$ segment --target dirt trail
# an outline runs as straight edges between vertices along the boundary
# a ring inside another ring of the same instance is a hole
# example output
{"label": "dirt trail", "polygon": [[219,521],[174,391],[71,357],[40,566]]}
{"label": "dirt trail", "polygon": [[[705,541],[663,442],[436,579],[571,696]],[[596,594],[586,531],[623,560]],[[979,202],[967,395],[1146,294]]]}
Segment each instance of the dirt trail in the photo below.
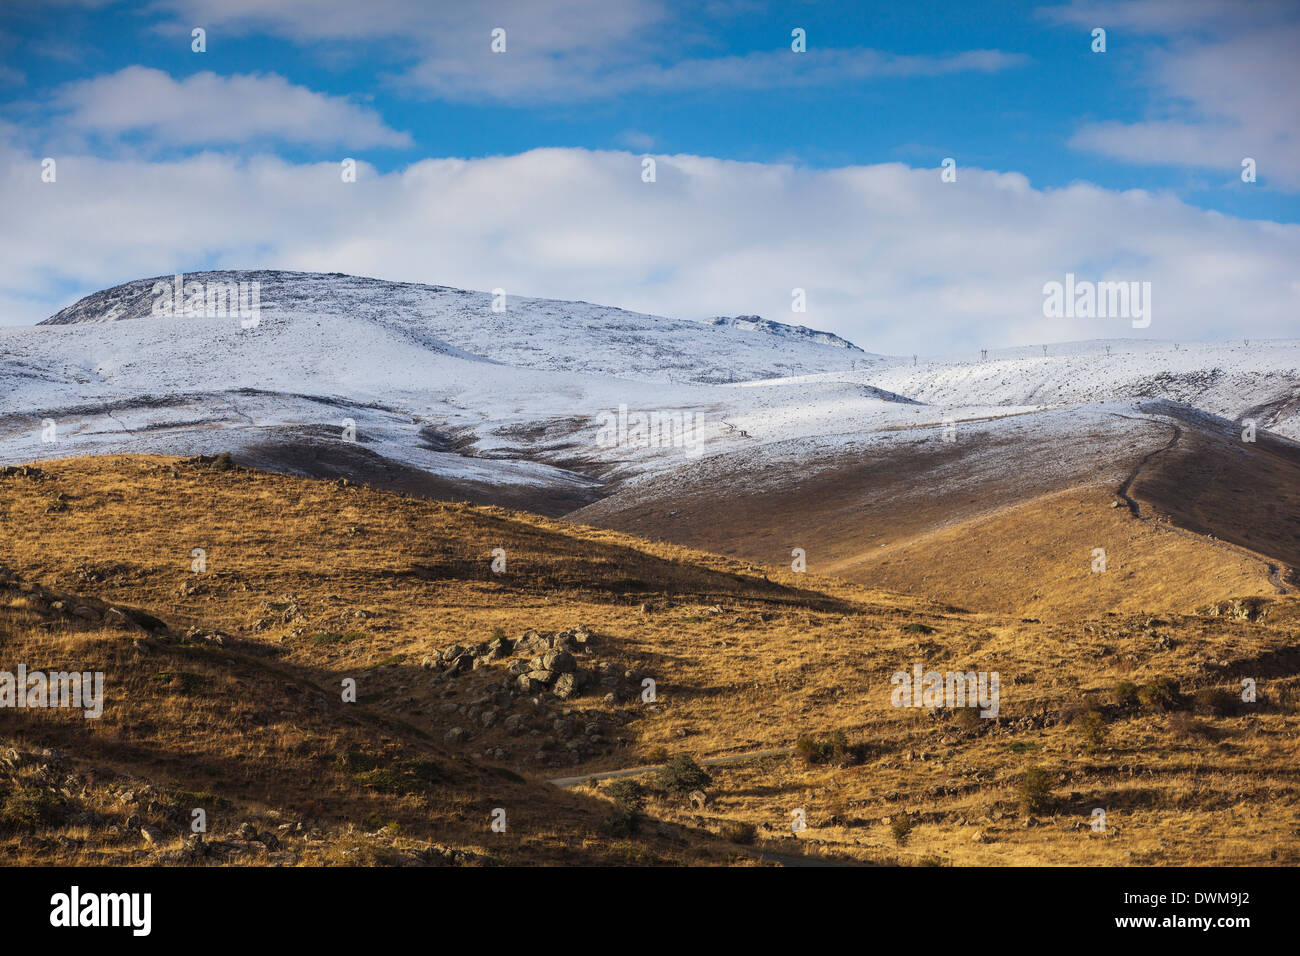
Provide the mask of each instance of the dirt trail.
{"label": "dirt trail", "polygon": [[[665,765],[657,764],[574,776],[549,779],[547,782],[562,788],[569,788],[580,785],[589,780],[601,780],[641,775],[662,770]],[[783,756],[794,752],[794,748],[788,746],[753,751],[702,759],[698,762],[703,766],[723,765],[772,756]]]}
{"label": "dirt trail", "polygon": [[[761,860],[789,867],[832,867],[871,866],[876,864],[854,861],[840,860],[804,855],[775,852],[770,850],[745,848],[744,852]],[[560,788],[569,788],[580,785],[590,780],[602,780],[641,775],[663,769],[664,764],[659,764],[552,779],[546,781]],[[773,756],[784,756],[794,752],[794,748],[786,746],[702,759],[698,761],[702,766],[716,766]]]}
{"label": "dirt trail", "polygon": [[1288,594],[1291,590],[1282,578],[1282,570],[1279,565],[1246,548],[1223,541],[1208,535],[1202,535],[1166,522],[1161,522],[1142,514],[1140,504],[1130,493],[1130,488],[1144,467],[1156,457],[1173,449],[1183,436],[1183,429],[1175,422],[1154,418],[1139,418],[1112,412],[1117,417],[1135,421],[1144,421],[1167,425],[1173,430],[1173,435],[1165,445],[1148,453],[1134,466],[1118,489],[1117,494],[1125,503],[1134,517],[1161,529],[1208,544],[1216,548],[1255,560],[1265,567],[1267,579],[1279,594]]}

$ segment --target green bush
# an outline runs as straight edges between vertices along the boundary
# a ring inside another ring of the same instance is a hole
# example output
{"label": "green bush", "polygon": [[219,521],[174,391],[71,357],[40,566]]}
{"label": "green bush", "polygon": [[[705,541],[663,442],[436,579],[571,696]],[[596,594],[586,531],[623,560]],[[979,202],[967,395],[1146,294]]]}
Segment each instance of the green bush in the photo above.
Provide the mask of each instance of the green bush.
{"label": "green bush", "polygon": [[634,780],[626,778],[615,780],[605,791],[619,809],[627,813],[639,814],[644,810],[647,794],[645,787]]}
{"label": "green bush", "polygon": [[743,845],[750,845],[755,842],[757,834],[756,826],[752,823],[741,821],[727,821],[720,827],[720,835],[731,842]]}
{"label": "green bush", "polygon": [[1195,692],[1192,699],[1194,711],[1199,714],[1207,716],[1227,716],[1235,714],[1239,710],[1240,697],[1227,690],[1220,688],[1204,688]]}
{"label": "green bush", "polygon": [[1080,736],[1086,749],[1091,752],[1100,749],[1105,743],[1107,726],[1104,717],[1100,711],[1090,710],[1081,715],[1077,721]]}
{"label": "green bush", "polygon": [[836,762],[842,759],[848,749],[847,736],[841,731],[836,731],[828,736],[818,739],[806,736],[799,738],[795,744],[796,753],[808,764],[816,764]]}
{"label": "green bush", "polygon": [[670,794],[686,794],[697,789],[701,789],[711,783],[711,778],[696,762],[690,755],[680,754],[671,758],[659,773],[659,785]]}
{"label": "green bush", "polygon": [[1021,809],[1026,813],[1033,814],[1045,812],[1051,805],[1051,777],[1046,769],[1034,766],[1026,770],[1017,788],[1017,793]]}
{"label": "green bush", "polygon": [[1119,706],[1127,708],[1135,707],[1139,702],[1139,687],[1131,681],[1120,681],[1115,686],[1113,692],[1115,703]]}
{"label": "green bush", "polygon": [[57,822],[62,815],[63,802],[55,791],[36,786],[21,786],[11,792],[6,793],[0,801],[0,828],[29,831]]}
{"label": "green bush", "polygon": [[957,707],[953,716],[954,723],[958,729],[967,732],[977,732],[981,730],[986,719],[980,716],[980,708],[976,706]]}
{"label": "green bush", "polygon": [[1138,690],[1138,699],[1144,709],[1151,711],[1170,711],[1178,709],[1182,703],[1182,697],[1178,684],[1174,679],[1167,677],[1156,677],[1149,681]]}
{"label": "green bush", "polygon": [[154,682],[169,690],[172,690],[184,695],[189,695],[197,693],[206,687],[210,682],[207,677],[187,672],[160,672],[154,676]]}
{"label": "green bush", "polygon": [[858,764],[865,758],[867,748],[863,745],[850,745],[844,731],[836,731],[825,737],[817,738],[806,736],[800,737],[796,742],[795,749],[796,755],[809,765],[826,764]]}

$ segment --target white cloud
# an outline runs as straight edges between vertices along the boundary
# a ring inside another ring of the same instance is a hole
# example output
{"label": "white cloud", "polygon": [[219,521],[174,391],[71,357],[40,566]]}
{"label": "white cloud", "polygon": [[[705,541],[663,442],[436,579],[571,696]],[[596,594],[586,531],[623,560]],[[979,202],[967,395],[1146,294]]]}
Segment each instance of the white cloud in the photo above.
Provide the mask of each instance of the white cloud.
{"label": "white cloud", "polygon": [[56,119],[56,128],[112,139],[138,133],[157,146],[186,146],[270,141],[363,148],[378,146],[403,147],[411,145],[410,135],[388,128],[377,112],[342,97],[322,94],[291,83],[277,74],[220,76],[211,72],[201,72],[178,81],[162,71],[134,65],[113,73],[67,84],[55,93],[55,107],[67,112]]}
{"label": "white cloud", "polygon": [[[429,159],[385,175],[363,165],[357,184],[342,184],[337,164],[294,165],[270,156],[238,161],[212,153],[165,163],[71,157],[60,162],[57,184],[39,183],[39,158],[0,148],[0,204],[21,227],[0,235],[0,285],[15,311],[0,322],[37,321],[72,300],[60,283],[75,282],[84,292],[134,278],[206,267],[267,267],[340,272],[605,303],[657,313],[695,317],[749,313],[836,331],[868,349],[903,353],[1134,334],[1125,320],[1049,320],[1042,316],[1042,286],[1073,270],[1081,279],[1151,281],[1154,319],[1144,335],[1176,339],[1293,336],[1300,271],[1300,226],[1242,220],[1190,207],[1173,197],[1079,185],[1038,191],[1021,175],[962,168],[957,183],[941,183],[938,171],[895,164],[817,170],[684,156],[659,156],[656,183],[643,183],[637,153],[553,149],[475,160]],[[808,313],[789,311],[793,287],[807,289]]]}
{"label": "white cloud", "polygon": [[[1300,110],[1295,103],[1300,85],[1300,7],[1264,0],[1246,5],[1222,0],[1143,0],[1132,3],[1078,3],[1043,10],[1049,18],[1081,27],[1106,26],[1113,46],[1117,38],[1141,56],[1143,81],[1151,94],[1145,119],[1133,123],[1101,122],[1085,124],[1075,133],[1070,145],[1133,163],[1220,170],[1226,182],[1239,177],[1243,157],[1256,159],[1260,184],[1300,190]],[[1140,44],[1123,31],[1137,33]],[[1151,42],[1152,35],[1164,38],[1164,42]]]}
{"label": "white cloud", "polygon": [[[657,0],[485,0],[473,3],[429,3],[425,0],[316,0],[268,4],[263,0],[169,0],[176,17],[173,27],[198,23],[236,31],[263,30],[314,46],[345,41],[388,41],[405,51],[414,64],[397,74],[397,83],[425,95],[456,101],[497,100],[521,105],[539,102],[590,100],[636,91],[676,91],[719,88],[748,89],[820,85],[882,77],[996,71],[1024,64],[1026,56],[993,50],[972,50],[944,56],[907,56],[860,48],[833,48],[814,35],[805,54],[791,53],[788,31],[773,34],[771,49],[740,56],[698,57],[686,52],[693,45],[709,46],[712,20],[735,17],[737,10],[727,3],[704,7]],[[489,36],[495,27],[506,29],[506,53],[492,53]]]}

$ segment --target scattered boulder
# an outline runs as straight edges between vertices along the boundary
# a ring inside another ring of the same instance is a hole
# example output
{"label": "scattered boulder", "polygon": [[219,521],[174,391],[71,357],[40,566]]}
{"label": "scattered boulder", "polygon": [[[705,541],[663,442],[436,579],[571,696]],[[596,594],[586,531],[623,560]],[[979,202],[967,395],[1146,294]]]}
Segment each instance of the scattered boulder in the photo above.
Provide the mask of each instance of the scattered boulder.
{"label": "scattered boulder", "polygon": [[577,695],[580,689],[578,680],[575,674],[571,672],[562,674],[557,678],[552,688],[552,692],[562,700],[566,700]]}
{"label": "scattered boulder", "polygon": [[543,669],[561,674],[572,673],[576,668],[576,659],[569,651],[561,649],[554,649],[542,656],[542,665]]}

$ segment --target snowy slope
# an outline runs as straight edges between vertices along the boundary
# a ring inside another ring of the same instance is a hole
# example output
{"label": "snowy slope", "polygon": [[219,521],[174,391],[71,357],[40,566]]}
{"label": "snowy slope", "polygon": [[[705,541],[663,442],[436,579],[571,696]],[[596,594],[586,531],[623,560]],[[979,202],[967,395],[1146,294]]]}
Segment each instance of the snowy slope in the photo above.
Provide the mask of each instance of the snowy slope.
{"label": "snowy slope", "polygon": [[[378,326],[435,350],[445,346],[513,366],[583,372],[652,381],[718,383],[849,368],[853,363],[875,358],[835,335],[748,317],[733,324],[714,324],[652,316],[583,302],[565,302],[505,295],[499,311],[494,311],[492,293],[330,274],[270,271],[187,273],[185,282],[224,283],[235,281],[259,282],[262,319],[270,323],[283,316],[335,317]],[[86,297],[40,324],[51,325],[128,321],[151,315],[155,282],[172,283],[171,276],[133,281]]]}
{"label": "snowy slope", "polygon": [[[945,424],[1007,420],[996,432],[1070,443],[1083,426],[1122,439],[1117,409],[1139,416],[1143,399],[1168,399],[1232,421],[1253,413],[1262,428],[1300,439],[1300,342],[1212,345],[1079,343],[977,362],[918,362],[870,355],[831,335],[743,316],[715,324],[658,318],[589,304],[508,298],[505,314],[491,311],[491,294],[332,275],[260,272],[199,274],[186,278],[260,281],[262,316],[256,328],[241,328],[239,319],[151,316],[154,279],[139,280],[83,299],[38,327],[0,329],[0,464],[87,453],[148,452],[187,454],[232,450],[259,464],[290,469],[325,458],[359,469],[391,463],[468,486],[554,490],[594,497],[680,469],[707,476],[711,456],[728,456],[728,473],[834,467],[838,457],[872,455],[889,443],[930,440]],[[629,430],[612,442],[606,424],[622,408],[624,415],[675,419],[674,433]],[[42,441],[45,421],[56,422],[57,442]],[[345,441],[348,421],[355,423],[355,442]]]}

